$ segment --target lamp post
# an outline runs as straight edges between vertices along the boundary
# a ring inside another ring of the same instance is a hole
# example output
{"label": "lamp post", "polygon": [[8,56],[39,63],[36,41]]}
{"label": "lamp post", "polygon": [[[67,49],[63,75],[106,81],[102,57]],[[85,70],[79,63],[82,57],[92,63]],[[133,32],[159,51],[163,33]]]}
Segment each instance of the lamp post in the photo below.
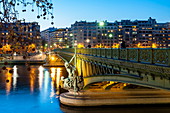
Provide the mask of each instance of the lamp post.
{"label": "lamp post", "polygon": [[72,33],[71,32],[70,37],[74,38],[73,39],[73,45],[75,54],[74,55],[74,64],[76,69],[76,65],[77,61],[76,63],[77,58],[76,60],[77,54],[76,56],[77,52],[77,40],[75,40]]}
{"label": "lamp post", "polygon": [[91,45],[89,45],[90,39],[86,39],[87,44],[87,48],[88,46],[90,49]]}
{"label": "lamp post", "polygon": [[[104,21],[100,21],[102,22],[99,22],[99,27],[100,27],[104,27],[105,26],[105,22]],[[103,43],[102,36],[102,32],[101,28],[100,29],[101,34],[100,32],[101,36],[101,39]]]}
{"label": "lamp post", "polygon": [[110,33],[108,36],[110,39],[110,45],[112,49],[112,41],[111,43],[113,36],[114,35]]}

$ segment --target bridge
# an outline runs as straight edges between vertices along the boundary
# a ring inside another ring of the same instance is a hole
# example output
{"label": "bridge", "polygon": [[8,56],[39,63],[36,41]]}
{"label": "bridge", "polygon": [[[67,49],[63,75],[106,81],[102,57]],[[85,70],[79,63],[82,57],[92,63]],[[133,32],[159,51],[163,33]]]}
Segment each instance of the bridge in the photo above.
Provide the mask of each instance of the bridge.
{"label": "bridge", "polygon": [[[69,62],[75,53],[76,51],[75,61],[70,62],[70,64],[75,66],[77,71],[77,75],[75,76],[82,77],[83,79],[83,87],[78,89],[89,89],[92,84],[100,82],[109,81],[110,81],[103,85],[102,85],[104,89],[109,89],[107,88],[116,84],[114,83],[125,83],[122,88],[127,86],[128,83],[132,84],[147,87],[159,89],[163,89],[170,90],[170,67],[169,69],[170,63],[170,49],[156,49],[148,48],[144,49],[142,48],[124,49],[120,49],[106,48],[108,49],[100,48],[89,48],[83,49],[85,48],[78,48],[74,49],[68,48],[70,49],[58,49],[57,52],[61,59],[62,58],[65,62]],[[76,86],[79,87],[79,85]]]}

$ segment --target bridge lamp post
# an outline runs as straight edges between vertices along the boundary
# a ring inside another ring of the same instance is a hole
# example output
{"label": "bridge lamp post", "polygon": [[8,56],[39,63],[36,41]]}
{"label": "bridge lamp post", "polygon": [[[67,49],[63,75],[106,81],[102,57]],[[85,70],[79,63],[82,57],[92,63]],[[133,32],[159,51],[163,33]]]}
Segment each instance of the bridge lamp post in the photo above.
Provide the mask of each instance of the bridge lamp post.
{"label": "bridge lamp post", "polygon": [[113,36],[113,34],[109,34],[108,36],[110,39],[110,46],[112,49],[112,41],[111,43]]}
{"label": "bridge lamp post", "polygon": [[70,37],[73,38],[73,40],[72,47],[74,44],[74,40],[73,35],[71,32]]}
{"label": "bridge lamp post", "polygon": [[90,39],[86,39],[87,45],[87,47],[91,48],[89,47],[90,45],[89,46]]}
{"label": "bridge lamp post", "polygon": [[[102,22],[99,22],[99,27],[100,27],[104,27],[105,26],[105,22],[104,21],[100,21]],[[101,36],[102,39],[102,32],[101,28],[100,29],[100,32]],[[102,41],[103,43],[103,40],[101,39]]]}
{"label": "bridge lamp post", "polygon": [[76,56],[77,52],[77,40],[75,40],[75,37],[74,39],[73,34],[71,32],[70,37],[72,37],[73,39],[73,44],[75,55],[74,54],[75,58],[74,56],[74,63],[76,69],[76,61],[77,59],[76,58],[77,54]]}

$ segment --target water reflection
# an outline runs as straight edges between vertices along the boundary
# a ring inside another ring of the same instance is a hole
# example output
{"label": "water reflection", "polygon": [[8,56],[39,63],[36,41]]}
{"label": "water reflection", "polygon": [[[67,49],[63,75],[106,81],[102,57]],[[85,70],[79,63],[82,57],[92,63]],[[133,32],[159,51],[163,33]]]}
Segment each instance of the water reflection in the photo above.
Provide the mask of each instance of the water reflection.
{"label": "water reflection", "polygon": [[12,78],[12,74],[8,72],[10,71],[7,71],[11,69],[12,68],[8,68],[5,70],[6,74],[6,94],[9,95],[11,88]]}
{"label": "water reflection", "polygon": [[39,72],[39,90],[41,90],[43,82],[43,77],[44,73],[42,72],[44,72],[44,68],[41,66],[38,68]]}
{"label": "water reflection", "polygon": [[50,68],[51,73],[51,77],[53,81],[55,80],[56,72],[56,68],[52,67],[53,68]]}
{"label": "water reflection", "polygon": [[35,79],[35,68],[31,68],[30,73],[29,77],[30,75],[30,90],[32,94],[34,91]]}
{"label": "water reflection", "polygon": [[[16,65],[14,66],[6,66],[8,70],[2,70],[0,77],[0,101],[1,99],[0,106],[0,111],[7,113],[15,112],[20,113],[35,113],[39,112],[44,113],[48,112],[55,113],[61,113],[61,112],[58,99],[56,97],[56,86],[57,68],[45,68],[41,66],[36,66],[32,65],[30,66],[31,70],[29,71],[27,70],[27,66],[23,65]],[[9,69],[10,70],[13,69],[13,74],[9,73]],[[63,71],[62,70],[63,74],[68,74]],[[64,68],[60,69],[63,70]]]}
{"label": "water reflection", "polygon": [[17,67],[16,64],[13,68],[13,89],[15,90],[16,89],[17,81],[18,74],[17,71]]}

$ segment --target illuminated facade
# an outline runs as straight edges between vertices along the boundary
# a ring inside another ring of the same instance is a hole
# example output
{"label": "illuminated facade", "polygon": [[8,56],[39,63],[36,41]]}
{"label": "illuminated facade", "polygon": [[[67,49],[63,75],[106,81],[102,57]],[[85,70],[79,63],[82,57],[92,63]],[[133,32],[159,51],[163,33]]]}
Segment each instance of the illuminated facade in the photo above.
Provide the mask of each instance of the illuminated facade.
{"label": "illuminated facade", "polygon": [[133,21],[127,20],[122,20],[121,22],[117,22],[116,20],[115,24],[117,28],[115,34],[115,42],[113,43],[120,43],[124,40],[126,43],[127,47],[132,48],[136,47],[145,48],[169,48],[170,46],[170,23],[157,23],[155,19],[152,19],[151,17],[147,20],[137,20]]}
{"label": "illuminated facade", "polygon": [[96,41],[97,38],[95,37],[97,36],[96,31],[96,26],[97,22],[90,22],[82,21],[78,22],[76,21],[75,23],[71,25],[71,30],[73,35],[72,36],[73,40],[72,44],[73,43],[77,42],[77,46],[81,48],[81,47],[83,48],[89,46],[87,45],[91,45],[93,47],[95,45]]}
{"label": "illuminated facade", "polygon": [[40,27],[37,22],[31,22],[33,23],[27,22],[29,23],[25,22],[27,23],[0,23],[0,42],[2,46],[7,45],[18,46],[18,48],[21,46],[26,46],[33,43],[34,45],[35,43],[36,47],[39,47],[41,45],[40,32]]}
{"label": "illuminated facade", "polygon": [[60,48],[67,48],[71,47],[72,44],[71,41],[72,40],[70,36],[69,35],[71,31],[70,28],[59,28],[55,30],[56,31],[51,32],[52,37],[51,41],[52,40],[51,46],[52,45],[53,47]]}
{"label": "illuminated facade", "polygon": [[45,30],[41,31],[41,36],[42,40],[43,40],[47,43],[45,44],[51,45],[53,34],[51,33],[55,31],[56,29],[57,31],[57,28],[51,27]]}
{"label": "illuminated facade", "polygon": [[82,21],[78,22],[76,21],[75,23],[71,25],[71,29],[73,34],[73,41],[77,41],[78,48],[79,47],[89,47],[89,45],[92,47],[107,47],[111,46],[112,42],[113,44],[114,23],[106,22],[108,21],[103,21],[101,25],[101,23],[96,21],[94,22],[90,22]]}
{"label": "illuminated facade", "polygon": [[69,47],[73,47],[75,43],[76,44],[78,48],[85,48],[89,47],[96,48],[119,48],[122,42],[124,41],[127,48],[169,48],[170,46],[170,23],[157,23],[155,19],[152,19],[151,17],[147,20],[133,20],[135,21],[128,20],[124,20],[112,22],[103,21],[99,22],[96,21],[92,22],[81,21],[77,21],[73,24],[71,26],[70,30],[65,31],[68,28],[56,30],[49,34],[50,40],[48,41],[51,45],[54,43],[61,46],[66,47],[66,45],[69,45]]}

